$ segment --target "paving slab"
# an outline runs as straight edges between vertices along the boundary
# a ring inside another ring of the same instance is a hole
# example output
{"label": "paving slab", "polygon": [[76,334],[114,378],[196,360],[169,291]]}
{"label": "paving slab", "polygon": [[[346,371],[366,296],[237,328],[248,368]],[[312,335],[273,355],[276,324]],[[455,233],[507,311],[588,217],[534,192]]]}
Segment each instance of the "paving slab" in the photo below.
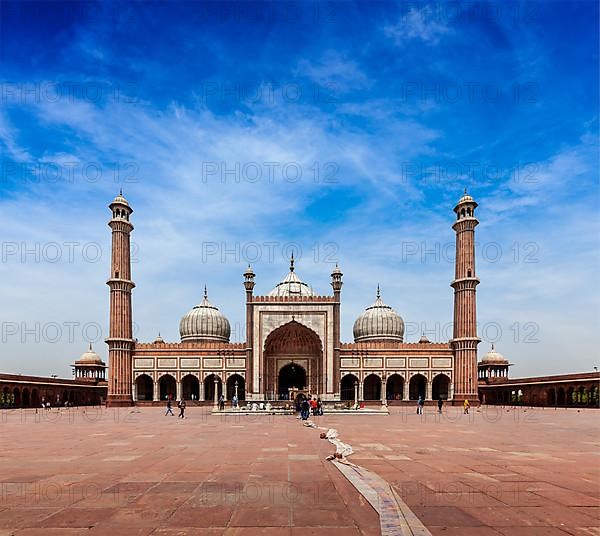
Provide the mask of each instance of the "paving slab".
{"label": "paving slab", "polygon": [[[0,439],[0,536],[105,534],[109,536],[186,535],[381,535],[378,513],[350,481],[325,458],[335,450],[329,442],[318,439],[321,430],[303,426],[293,415],[208,415],[199,408],[189,408],[185,421],[165,418],[162,409],[148,407],[132,413],[127,408],[91,414],[80,411],[41,419],[13,412],[3,415]],[[357,452],[348,459],[383,480],[408,510],[407,519],[418,519],[432,535],[530,535],[600,535],[600,414],[594,410],[569,411],[482,408],[465,417],[451,407],[441,417],[432,411],[419,416],[400,407],[391,407],[389,416],[328,415],[315,419],[317,427],[337,429],[343,442],[352,445]]]}

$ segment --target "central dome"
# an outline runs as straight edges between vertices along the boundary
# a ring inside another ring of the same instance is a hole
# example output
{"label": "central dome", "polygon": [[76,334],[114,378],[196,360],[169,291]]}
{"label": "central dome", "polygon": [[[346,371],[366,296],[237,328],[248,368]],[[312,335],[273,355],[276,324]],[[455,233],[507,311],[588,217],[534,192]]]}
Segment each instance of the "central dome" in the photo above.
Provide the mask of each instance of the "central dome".
{"label": "central dome", "polygon": [[355,342],[383,340],[391,340],[403,342],[404,328],[404,322],[400,315],[387,305],[381,300],[379,287],[378,285],[376,300],[374,304],[367,308],[363,314],[355,321],[353,331]]}
{"label": "central dome", "polygon": [[269,292],[266,296],[316,296],[316,295],[311,286],[300,280],[300,279],[295,272],[293,254],[290,261],[290,271],[282,281],[276,285],[276,287]]}
{"label": "central dome", "polygon": [[202,302],[181,318],[179,329],[182,342],[190,341],[194,342],[199,341],[210,341],[229,342],[231,330],[229,321],[219,310],[208,301],[206,288],[205,286],[204,298]]}

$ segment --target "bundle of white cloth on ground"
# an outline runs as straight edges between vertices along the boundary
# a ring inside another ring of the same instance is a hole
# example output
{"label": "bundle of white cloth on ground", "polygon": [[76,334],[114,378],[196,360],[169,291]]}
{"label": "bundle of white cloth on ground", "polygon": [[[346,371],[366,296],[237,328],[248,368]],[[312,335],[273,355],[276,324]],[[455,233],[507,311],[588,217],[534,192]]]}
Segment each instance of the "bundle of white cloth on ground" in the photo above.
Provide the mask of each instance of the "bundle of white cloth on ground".
{"label": "bundle of white cloth on ground", "polygon": [[351,446],[343,442],[338,438],[339,434],[337,430],[331,428],[326,432],[325,436],[332,444],[336,446],[336,452],[342,456],[342,457],[346,457],[353,454],[353,450]]}

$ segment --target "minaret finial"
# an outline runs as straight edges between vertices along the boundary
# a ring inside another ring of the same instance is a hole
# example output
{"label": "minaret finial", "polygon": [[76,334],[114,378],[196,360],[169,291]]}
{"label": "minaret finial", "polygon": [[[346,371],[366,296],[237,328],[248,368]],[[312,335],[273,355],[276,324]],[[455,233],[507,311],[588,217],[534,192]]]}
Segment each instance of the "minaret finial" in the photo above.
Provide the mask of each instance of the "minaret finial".
{"label": "minaret finial", "polygon": [[494,345],[494,344],[493,342],[491,346],[492,350],[493,352],[495,348]]}
{"label": "minaret finial", "polygon": [[378,283],[377,288],[377,294],[376,296],[378,300],[380,297],[380,287]]}
{"label": "minaret finial", "polygon": [[119,195],[122,196],[122,188],[120,188]]}
{"label": "minaret finial", "polygon": [[464,193],[466,196],[467,192],[467,187],[465,187],[464,189]]}
{"label": "minaret finial", "polygon": [[207,287],[205,283],[204,290],[204,299],[207,299]]}
{"label": "minaret finial", "polygon": [[89,346],[89,350],[91,353],[92,349],[92,344],[90,341]]}
{"label": "minaret finial", "polygon": [[290,262],[290,272],[294,272],[294,255],[292,251]]}

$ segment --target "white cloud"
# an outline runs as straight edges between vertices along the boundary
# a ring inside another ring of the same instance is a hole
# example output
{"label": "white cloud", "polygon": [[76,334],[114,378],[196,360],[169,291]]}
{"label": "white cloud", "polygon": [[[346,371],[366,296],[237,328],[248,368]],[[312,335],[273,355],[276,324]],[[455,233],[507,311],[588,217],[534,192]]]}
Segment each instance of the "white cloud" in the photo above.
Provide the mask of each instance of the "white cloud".
{"label": "white cloud", "polygon": [[[434,19],[428,6],[424,6],[419,9],[406,9],[399,20],[394,24],[384,27],[384,34],[395,42],[396,46],[402,46],[406,45],[412,41],[420,41],[432,45],[437,45],[443,37],[449,34],[450,30],[445,22]],[[434,10],[437,9],[434,5]]]}

